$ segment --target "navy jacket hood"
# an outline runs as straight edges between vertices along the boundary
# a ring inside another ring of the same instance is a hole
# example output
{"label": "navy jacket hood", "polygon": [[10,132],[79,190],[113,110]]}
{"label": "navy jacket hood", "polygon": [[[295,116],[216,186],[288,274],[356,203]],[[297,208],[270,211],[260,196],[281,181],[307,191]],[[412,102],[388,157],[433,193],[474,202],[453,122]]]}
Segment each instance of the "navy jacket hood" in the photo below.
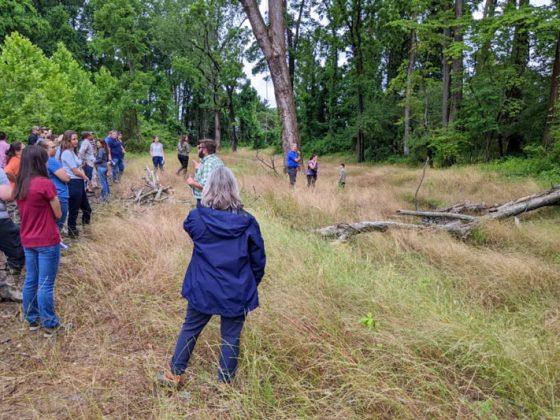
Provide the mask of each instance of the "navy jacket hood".
{"label": "navy jacket hood", "polygon": [[255,219],[247,213],[241,210],[238,214],[227,211],[223,211],[199,206],[198,211],[202,222],[211,233],[221,238],[235,238],[241,236],[249,227]]}
{"label": "navy jacket hood", "polygon": [[190,236],[194,244],[192,257],[183,284],[182,294],[197,311],[208,314],[216,314],[227,317],[238,317],[258,307],[258,294],[257,287],[264,275],[266,260],[264,244],[257,221],[253,216],[244,211],[235,213],[202,207],[192,209],[184,223],[184,229]]}

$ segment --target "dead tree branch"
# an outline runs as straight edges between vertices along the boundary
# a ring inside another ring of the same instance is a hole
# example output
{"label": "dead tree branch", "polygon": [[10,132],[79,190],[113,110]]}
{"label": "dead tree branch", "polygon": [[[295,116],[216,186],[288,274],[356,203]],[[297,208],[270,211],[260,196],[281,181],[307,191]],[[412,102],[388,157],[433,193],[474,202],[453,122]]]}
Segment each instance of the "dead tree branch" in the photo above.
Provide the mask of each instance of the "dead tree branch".
{"label": "dead tree branch", "polygon": [[269,161],[265,160],[264,158],[259,155],[259,150],[257,149],[255,157],[257,161],[259,161],[263,166],[272,170],[275,176],[280,176],[280,174],[277,169],[274,155],[269,156]]}
{"label": "dead tree branch", "polygon": [[367,221],[349,224],[343,223],[324,227],[317,230],[320,235],[330,237],[337,237],[341,240],[345,240],[354,235],[365,232],[376,231],[385,231],[389,228],[412,229],[416,230],[423,229],[430,229],[443,230],[463,239],[469,236],[474,228],[490,220],[499,220],[517,216],[546,206],[560,205],[560,185],[549,190],[517,199],[501,205],[497,205],[490,208],[482,205],[457,205],[445,210],[453,209],[463,211],[467,208],[475,209],[480,212],[483,208],[486,214],[479,216],[473,216],[447,211],[422,211],[398,210],[396,214],[402,216],[410,216],[425,217],[421,224],[400,223],[392,221]]}

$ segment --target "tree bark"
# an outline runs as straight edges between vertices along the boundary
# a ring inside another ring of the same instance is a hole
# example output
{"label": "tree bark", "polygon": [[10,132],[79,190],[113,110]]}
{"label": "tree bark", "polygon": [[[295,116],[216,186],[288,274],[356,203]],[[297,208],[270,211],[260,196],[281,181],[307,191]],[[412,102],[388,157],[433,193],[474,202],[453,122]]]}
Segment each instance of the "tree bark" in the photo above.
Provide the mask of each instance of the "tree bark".
{"label": "tree bark", "polygon": [[416,34],[416,30],[414,28],[411,32],[409,53],[407,70],[406,89],[405,99],[404,118],[404,128],[403,151],[404,156],[408,156],[410,152],[410,144],[409,146],[411,131],[411,102],[413,89],[413,85],[412,81],[415,62]]}
{"label": "tree bark", "polygon": [[[447,128],[449,121],[449,103],[451,80],[451,66],[444,50],[442,53],[442,126]],[[449,39],[451,35],[450,29],[446,28],[443,30],[445,39]],[[443,50],[447,49],[449,45],[446,41],[443,46]]]}
{"label": "tree bark", "polygon": [[230,125],[231,139],[231,148],[233,152],[237,151],[238,142],[236,126],[236,122],[235,109],[233,101],[233,97],[234,87],[229,85],[225,87],[226,89],[228,97],[228,105]]}
{"label": "tree bark", "polygon": [[[515,26],[510,60],[516,71],[516,77],[520,79],[528,65],[529,57],[529,44],[528,29],[524,23],[520,23]],[[506,154],[517,154],[521,153],[524,139],[523,133],[518,130],[514,130],[507,134],[506,139],[507,144],[506,149]],[[509,101],[521,101],[523,98],[523,92],[518,80],[516,81],[506,90],[506,96]],[[517,115],[505,116],[503,123],[509,125],[514,125],[519,119]],[[519,8],[525,7],[529,5],[529,0],[519,0]],[[510,0],[515,7],[517,0]]]}
{"label": "tree bark", "polygon": [[261,14],[256,0],[240,0],[250,23],[257,42],[267,61],[274,89],[278,111],[282,125],[282,144],[284,152],[284,159],[292,143],[300,145],[299,133],[295,103],[286,57],[284,10],[281,0],[268,0],[270,26],[267,27]]}
{"label": "tree bark", "polygon": [[[453,58],[452,70],[452,85],[451,102],[449,118],[449,122],[452,123],[457,120],[463,97],[463,53],[461,52],[460,56]],[[458,21],[463,18],[463,0],[455,0],[455,16]],[[463,43],[463,29],[460,23],[454,29],[454,41],[457,43]]]}
{"label": "tree bark", "polygon": [[[543,136],[543,146],[548,149],[553,145],[553,139],[551,129],[556,120],[556,115],[557,111],[556,106],[558,100],[559,92],[560,62],[560,31],[557,36],[555,55],[552,72],[550,87],[548,105],[544,131]],[[556,0],[556,5],[557,11],[560,11],[560,0]]]}
{"label": "tree bark", "polygon": [[[288,57],[288,65],[292,90],[294,86],[294,79],[296,64],[296,59],[298,44],[299,44],[300,30],[304,7],[305,5],[305,0],[301,0],[298,12],[298,16],[295,22],[295,26],[287,28]],[[287,0],[283,0],[283,3],[285,11],[285,15],[289,18]]]}

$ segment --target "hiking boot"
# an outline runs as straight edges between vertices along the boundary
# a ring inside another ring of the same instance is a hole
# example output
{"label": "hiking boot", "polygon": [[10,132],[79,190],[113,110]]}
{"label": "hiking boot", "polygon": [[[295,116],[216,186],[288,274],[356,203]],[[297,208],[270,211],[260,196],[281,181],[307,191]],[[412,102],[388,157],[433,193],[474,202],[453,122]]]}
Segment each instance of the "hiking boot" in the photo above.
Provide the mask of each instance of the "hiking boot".
{"label": "hiking boot", "polygon": [[46,338],[49,338],[63,334],[71,328],[71,324],[60,324],[56,326],[51,328],[44,328],[44,332],[43,336]]}
{"label": "hiking boot", "polygon": [[168,371],[163,372],[158,372],[157,377],[157,381],[160,386],[172,388],[179,388],[183,383],[183,379],[181,375],[176,375]]}
{"label": "hiking boot", "polygon": [[0,282],[0,301],[4,300],[7,301],[18,302],[22,302],[22,292],[18,290],[14,287],[5,282]]}
{"label": "hiking boot", "polygon": [[34,332],[38,330],[39,330],[40,326],[40,322],[36,321],[31,323],[30,322],[28,329],[30,330],[28,331]]}

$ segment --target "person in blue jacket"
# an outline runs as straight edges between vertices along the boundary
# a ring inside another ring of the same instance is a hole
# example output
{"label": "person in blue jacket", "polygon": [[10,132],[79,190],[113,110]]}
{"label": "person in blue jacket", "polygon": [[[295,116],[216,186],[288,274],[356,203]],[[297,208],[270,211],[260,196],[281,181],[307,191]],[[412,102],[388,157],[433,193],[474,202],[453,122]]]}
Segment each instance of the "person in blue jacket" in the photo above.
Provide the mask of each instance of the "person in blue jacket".
{"label": "person in blue jacket", "polygon": [[257,221],[252,215],[243,210],[238,187],[232,172],[227,167],[218,167],[213,171],[204,187],[200,206],[192,210],[184,222],[184,228],[194,242],[192,257],[186,273],[182,289],[182,296],[188,300],[186,318],[179,335],[170,365],[170,371],[158,374],[159,384],[176,387],[181,384],[181,376],[185,371],[199,335],[213,315],[221,315],[221,345],[220,368],[218,378],[220,382],[229,383],[233,378],[237,369],[241,332],[247,313],[257,308],[259,304],[257,288],[264,275],[266,260],[264,244]]}

